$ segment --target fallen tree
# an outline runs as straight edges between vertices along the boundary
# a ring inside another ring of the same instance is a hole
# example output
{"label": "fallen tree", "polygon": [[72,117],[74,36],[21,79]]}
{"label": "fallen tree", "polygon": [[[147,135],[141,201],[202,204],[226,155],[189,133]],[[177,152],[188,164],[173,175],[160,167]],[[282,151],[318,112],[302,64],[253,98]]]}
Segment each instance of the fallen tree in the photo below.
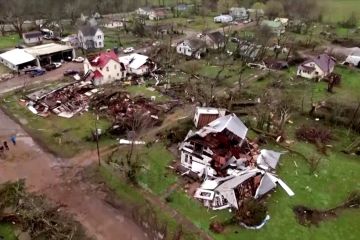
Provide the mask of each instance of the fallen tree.
{"label": "fallen tree", "polygon": [[0,223],[7,223],[14,224],[19,227],[20,231],[29,235],[32,240],[48,239],[51,240],[68,240],[72,239],[80,240],[91,239],[86,236],[82,226],[71,217],[61,212],[63,205],[56,205],[44,200],[43,196],[33,194],[26,192],[24,179],[16,182],[10,182],[0,185]]}

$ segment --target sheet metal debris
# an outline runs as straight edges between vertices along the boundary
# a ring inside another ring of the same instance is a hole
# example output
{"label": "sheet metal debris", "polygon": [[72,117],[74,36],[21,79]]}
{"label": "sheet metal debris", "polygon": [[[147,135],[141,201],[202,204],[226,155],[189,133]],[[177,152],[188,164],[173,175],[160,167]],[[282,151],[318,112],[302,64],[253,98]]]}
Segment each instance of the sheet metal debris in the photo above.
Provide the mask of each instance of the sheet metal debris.
{"label": "sheet metal debris", "polygon": [[[194,197],[200,201],[207,207],[217,210],[229,208],[239,209],[247,198],[260,198],[275,188],[280,185],[290,197],[295,193],[280,179],[275,174],[275,170],[281,157],[282,153],[264,149],[260,150],[258,144],[249,140],[247,137],[248,130],[244,123],[234,114],[229,114],[224,116],[221,116],[200,129],[195,131],[190,130],[184,141],[180,145],[179,149],[181,153],[181,169],[188,174],[196,174],[200,180],[203,180],[200,186],[196,191]],[[195,116],[195,124],[199,117]]]}

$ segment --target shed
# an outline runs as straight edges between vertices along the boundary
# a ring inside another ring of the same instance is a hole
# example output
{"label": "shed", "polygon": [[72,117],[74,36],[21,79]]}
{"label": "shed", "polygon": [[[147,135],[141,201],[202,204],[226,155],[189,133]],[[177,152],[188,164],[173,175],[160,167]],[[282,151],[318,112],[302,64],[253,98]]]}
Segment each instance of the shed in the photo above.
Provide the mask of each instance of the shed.
{"label": "shed", "polygon": [[43,35],[41,31],[35,31],[31,32],[27,32],[22,34],[23,40],[25,44],[38,44],[42,42],[43,40]]}

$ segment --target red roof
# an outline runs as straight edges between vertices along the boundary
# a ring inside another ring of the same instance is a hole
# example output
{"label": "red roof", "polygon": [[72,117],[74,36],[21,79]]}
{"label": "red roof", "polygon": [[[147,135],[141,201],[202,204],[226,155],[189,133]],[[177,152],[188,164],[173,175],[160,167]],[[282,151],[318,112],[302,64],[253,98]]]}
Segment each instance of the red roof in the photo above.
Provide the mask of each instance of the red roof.
{"label": "red roof", "polygon": [[96,78],[102,78],[103,76],[100,71],[97,70],[93,72],[93,77]]}
{"label": "red roof", "polygon": [[110,60],[115,60],[113,61],[119,62],[118,56],[116,55],[114,51],[109,51],[111,52],[104,52],[100,53],[97,57],[91,60],[90,62],[93,67],[98,67],[102,68],[105,67]]}

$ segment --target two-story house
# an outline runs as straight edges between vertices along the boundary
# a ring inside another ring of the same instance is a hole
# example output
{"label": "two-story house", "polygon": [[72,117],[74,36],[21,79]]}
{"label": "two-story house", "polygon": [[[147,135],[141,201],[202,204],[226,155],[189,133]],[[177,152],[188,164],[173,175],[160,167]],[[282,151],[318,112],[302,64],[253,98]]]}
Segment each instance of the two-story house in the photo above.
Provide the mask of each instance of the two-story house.
{"label": "two-story house", "polygon": [[102,48],[104,47],[104,34],[102,30],[96,25],[88,23],[82,25],[79,30],[78,33],[78,38],[80,45],[83,49],[87,49]]}
{"label": "two-story house", "polygon": [[86,73],[91,72],[92,77],[95,85],[100,85],[110,83],[115,81],[120,80],[126,77],[126,70],[123,64],[119,60],[117,56],[114,51],[109,51],[107,52],[103,52],[94,58],[90,59],[86,59],[84,62],[84,72]]}

